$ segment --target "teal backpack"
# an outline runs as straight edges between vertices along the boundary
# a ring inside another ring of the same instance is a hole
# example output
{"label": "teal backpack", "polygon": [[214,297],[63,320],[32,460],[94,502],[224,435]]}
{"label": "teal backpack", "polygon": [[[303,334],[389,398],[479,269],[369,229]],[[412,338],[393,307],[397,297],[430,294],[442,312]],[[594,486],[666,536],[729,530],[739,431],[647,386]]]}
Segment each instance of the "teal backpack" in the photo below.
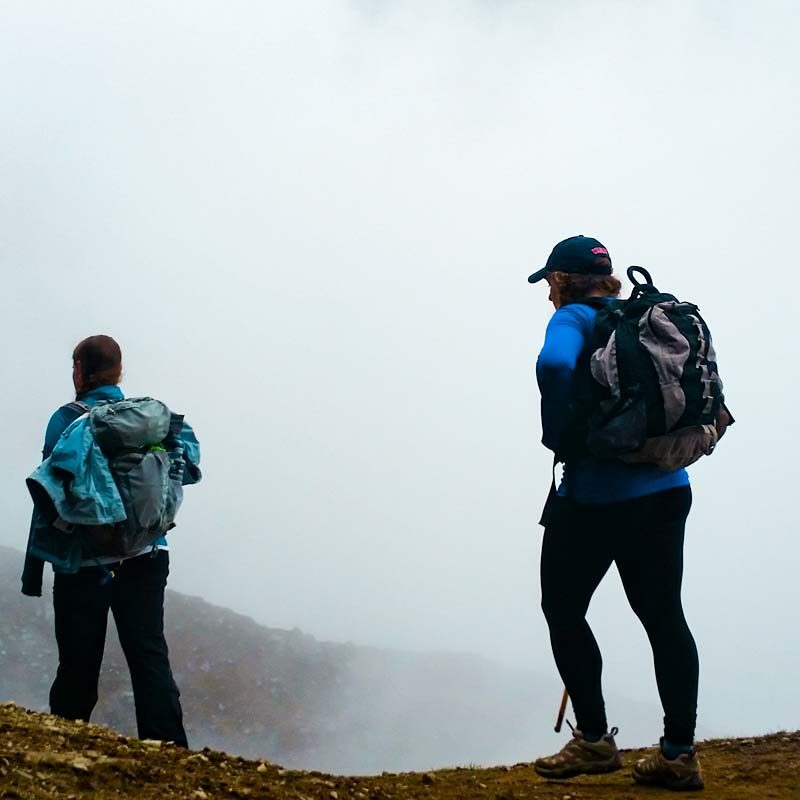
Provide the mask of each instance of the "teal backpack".
{"label": "teal backpack", "polygon": [[125,558],[139,553],[150,546],[175,525],[175,519],[182,502],[184,483],[199,480],[199,468],[191,480],[185,480],[186,463],[181,435],[184,425],[183,416],[173,413],[160,401],[145,397],[102,402],[92,407],[78,401],[66,405],[86,420],[93,442],[101,452],[110,475],[107,485],[115,496],[112,501],[117,510],[114,522],[102,521],[98,524],[88,524],[92,517],[93,476],[65,474],[46,460],[27,482],[41,519],[35,539],[39,556],[68,571],[76,570],[82,561],[105,558]]}

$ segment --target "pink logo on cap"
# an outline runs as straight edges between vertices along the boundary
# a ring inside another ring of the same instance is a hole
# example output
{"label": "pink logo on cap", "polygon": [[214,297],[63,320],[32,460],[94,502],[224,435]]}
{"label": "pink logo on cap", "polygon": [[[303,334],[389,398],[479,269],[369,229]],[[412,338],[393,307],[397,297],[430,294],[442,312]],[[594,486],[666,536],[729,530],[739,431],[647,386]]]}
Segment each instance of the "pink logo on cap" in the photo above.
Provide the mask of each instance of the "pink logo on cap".
{"label": "pink logo on cap", "polygon": [[595,255],[604,255],[608,256],[609,255],[607,249],[604,247],[594,247],[596,248],[592,248],[591,252]]}

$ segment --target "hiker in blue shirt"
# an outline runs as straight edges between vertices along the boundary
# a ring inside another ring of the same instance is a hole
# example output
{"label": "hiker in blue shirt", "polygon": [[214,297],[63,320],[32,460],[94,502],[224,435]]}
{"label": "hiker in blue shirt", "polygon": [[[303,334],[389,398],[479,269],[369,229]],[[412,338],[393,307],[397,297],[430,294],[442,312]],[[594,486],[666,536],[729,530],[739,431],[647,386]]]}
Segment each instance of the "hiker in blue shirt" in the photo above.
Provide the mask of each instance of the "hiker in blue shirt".
{"label": "hiker in blue shirt", "polygon": [[574,417],[575,403],[587,378],[598,302],[618,295],[622,285],[613,275],[609,251],[596,239],[577,235],[556,245],[544,268],[529,277],[531,284],[546,279],[556,311],[548,325],[536,372],[540,389],[543,444],[558,456],[567,451],[562,480],[551,492],[541,522],[545,529],[541,557],[542,607],[547,621],[556,665],[570,697],[577,722],[572,738],[560,752],[537,760],[534,767],[539,774],[553,779],[618,770],[623,765],[614,740],[615,728],[609,732],[601,686],[602,658],[586,617],[591,597],[612,563],[616,564],[629,602],[645,628],[652,646],[658,688],[664,711],[665,732],[659,750],[633,767],[634,780],[675,789],[702,789],[703,783],[694,748],[698,681],[698,658],[695,643],[684,616],[681,601],[684,530],[691,503],[691,490],[685,469],[666,471],[649,464],[632,464],[614,459],[599,459],[574,446],[581,434]]}
{"label": "hiker in blue shirt", "polygon": [[[169,740],[182,747],[187,747],[178,689],[173,678],[163,628],[164,595],[169,569],[169,556],[166,539],[163,535],[155,543],[124,558],[113,556],[85,560],[75,572],[64,571],[55,566],[53,596],[59,665],[50,693],[50,712],[63,717],[88,721],[98,698],[98,681],[103,656],[109,609],[113,614],[119,637],[131,674],[139,736],[144,739]],[[101,402],[123,400],[123,394],[118,385],[123,372],[120,347],[111,337],[99,335],[81,341],[73,352],[73,383],[80,406],[92,407]],[[36,538],[45,529],[35,510],[22,579],[22,593],[32,596],[41,596],[43,561],[36,555],[47,547]],[[46,430],[43,456],[46,460],[56,447],[63,432],[85,412],[75,404],[66,404],[53,413]],[[59,540],[69,541],[69,534],[62,533]]]}

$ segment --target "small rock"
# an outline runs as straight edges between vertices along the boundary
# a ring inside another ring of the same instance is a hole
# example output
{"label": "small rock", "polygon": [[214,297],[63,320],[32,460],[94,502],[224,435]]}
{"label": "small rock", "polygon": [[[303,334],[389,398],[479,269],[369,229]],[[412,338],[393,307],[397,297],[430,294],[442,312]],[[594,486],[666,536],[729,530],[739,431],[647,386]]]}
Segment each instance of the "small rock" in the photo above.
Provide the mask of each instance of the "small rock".
{"label": "small rock", "polygon": [[161,749],[163,743],[161,740],[149,739],[141,740],[141,744],[145,747],[149,749]]}
{"label": "small rock", "polygon": [[75,759],[71,762],[71,766],[75,771],[87,773],[90,771],[90,763],[87,759],[79,757]]}
{"label": "small rock", "polygon": [[17,707],[16,703],[12,701],[7,701],[0,704],[0,708],[8,709],[12,709]]}
{"label": "small rock", "polygon": [[259,764],[257,768],[257,772],[262,773],[262,774],[267,772],[268,770],[267,765],[263,762]]}
{"label": "small rock", "polygon": [[330,800],[338,800],[339,794],[335,791],[330,791],[329,796]]}
{"label": "small rock", "polygon": [[207,800],[208,796],[205,791],[201,789],[197,789],[189,796],[195,800]]}
{"label": "small rock", "polygon": [[481,789],[485,789],[484,790],[488,788],[486,784],[482,783],[478,783],[478,787]]}
{"label": "small rock", "polygon": [[422,783],[425,785],[433,785],[436,781],[436,776],[432,773],[429,772],[422,775]]}

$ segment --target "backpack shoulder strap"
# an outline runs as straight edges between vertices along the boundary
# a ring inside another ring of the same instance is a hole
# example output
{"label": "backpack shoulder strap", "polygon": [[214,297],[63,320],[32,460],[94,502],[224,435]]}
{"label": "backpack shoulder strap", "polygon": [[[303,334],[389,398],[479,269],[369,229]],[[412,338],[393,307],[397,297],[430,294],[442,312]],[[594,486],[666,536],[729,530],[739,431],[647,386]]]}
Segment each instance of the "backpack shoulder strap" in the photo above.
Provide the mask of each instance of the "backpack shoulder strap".
{"label": "backpack shoulder strap", "polygon": [[590,307],[598,311],[605,309],[607,306],[607,299],[602,297],[589,297],[576,301],[582,304]]}
{"label": "backpack shoulder strap", "polygon": [[78,400],[65,404],[62,408],[75,412],[80,416],[87,413],[91,412],[91,407],[87,404],[81,401]]}
{"label": "backpack shoulder strap", "polygon": [[562,304],[560,307],[564,307],[572,305],[584,305],[599,309],[604,306],[604,300],[600,297],[586,297],[578,299],[571,300]]}

